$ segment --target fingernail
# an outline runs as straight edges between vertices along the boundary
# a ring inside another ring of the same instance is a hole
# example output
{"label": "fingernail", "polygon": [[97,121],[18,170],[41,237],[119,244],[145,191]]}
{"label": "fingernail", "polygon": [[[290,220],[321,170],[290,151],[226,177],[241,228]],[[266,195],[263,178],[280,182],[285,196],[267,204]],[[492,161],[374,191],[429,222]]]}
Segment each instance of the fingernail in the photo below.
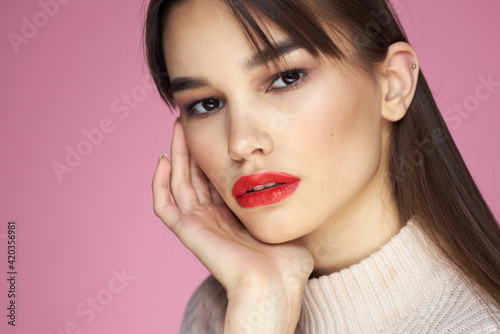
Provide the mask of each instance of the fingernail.
{"label": "fingernail", "polygon": [[180,117],[177,117],[175,122],[179,122],[180,121]]}
{"label": "fingernail", "polygon": [[164,157],[168,158],[168,157],[166,153],[161,153],[160,158],[159,156],[159,161]]}

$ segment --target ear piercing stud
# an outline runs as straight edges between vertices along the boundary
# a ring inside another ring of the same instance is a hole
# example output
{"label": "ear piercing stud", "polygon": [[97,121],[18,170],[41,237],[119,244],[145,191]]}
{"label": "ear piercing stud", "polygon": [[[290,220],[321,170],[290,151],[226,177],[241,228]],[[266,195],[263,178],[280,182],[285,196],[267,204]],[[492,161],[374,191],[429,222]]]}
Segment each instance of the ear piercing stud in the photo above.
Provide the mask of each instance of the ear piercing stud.
{"label": "ear piercing stud", "polygon": [[411,68],[412,66],[412,69],[416,69],[417,67],[417,65],[416,64],[412,64]]}

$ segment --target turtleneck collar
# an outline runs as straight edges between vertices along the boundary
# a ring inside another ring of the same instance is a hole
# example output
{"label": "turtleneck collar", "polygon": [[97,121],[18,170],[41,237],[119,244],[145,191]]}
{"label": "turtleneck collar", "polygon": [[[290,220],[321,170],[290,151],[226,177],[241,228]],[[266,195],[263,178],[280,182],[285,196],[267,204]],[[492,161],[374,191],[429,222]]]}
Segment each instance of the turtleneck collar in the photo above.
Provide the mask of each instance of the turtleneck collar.
{"label": "turtleneck collar", "polygon": [[379,332],[392,327],[409,316],[453,278],[456,274],[446,263],[435,246],[423,232],[415,218],[411,220],[386,244],[379,250],[357,264],[332,274],[310,279],[305,288],[298,332],[302,324],[307,324],[307,333],[332,333],[332,328],[341,333],[363,333],[368,329]]}

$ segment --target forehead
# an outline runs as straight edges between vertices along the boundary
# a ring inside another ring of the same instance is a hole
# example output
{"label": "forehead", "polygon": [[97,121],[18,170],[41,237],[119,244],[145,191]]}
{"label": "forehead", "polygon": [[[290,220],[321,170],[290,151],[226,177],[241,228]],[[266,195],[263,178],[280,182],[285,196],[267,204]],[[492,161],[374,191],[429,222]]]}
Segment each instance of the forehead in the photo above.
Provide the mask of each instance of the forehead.
{"label": "forehead", "polygon": [[[178,74],[187,75],[197,75],[201,70],[215,67],[214,58],[224,57],[227,61],[224,66],[227,71],[234,64],[240,64],[253,55],[255,50],[241,26],[223,0],[188,0],[175,3],[166,13],[164,22],[163,41],[163,46],[166,64],[170,77],[174,77]],[[291,38],[284,33],[273,23],[263,18],[261,27],[272,43]],[[347,55],[351,53],[351,47],[346,41],[340,38],[338,34],[329,34],[336,45]],[[326,31],[332,30],[326,27]]]}
{"label": "forehead", "polygon": [[173,1],[173,4],[169,6],[165,14],[164,21],[164,25],[175,25],[188,23],[193,24],[198,23],[200,18],[203,18],[202,24],[208,26],[216,22],[223,22],[231,17],[231,13],[225,2],[222,0],[179,0],[177,1]]}
{"label": "forehead", "polygon": [[217,55],[231,53],[235,56],[248,50],[249,46],[244,34],[230,11],[222,1],[216,0],[188,0],[175,5],[166,12],[163,35],[163,45],[167,69],[175,71],[179,69],[188,70],[197,63],[210,62],[210,58]]}

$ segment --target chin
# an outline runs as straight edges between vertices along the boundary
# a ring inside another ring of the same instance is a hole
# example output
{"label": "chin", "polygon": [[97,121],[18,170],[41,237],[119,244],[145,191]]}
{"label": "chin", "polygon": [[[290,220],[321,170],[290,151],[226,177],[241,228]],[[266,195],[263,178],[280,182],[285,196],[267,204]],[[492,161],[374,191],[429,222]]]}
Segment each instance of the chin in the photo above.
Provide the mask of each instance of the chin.
{"label": "chin", "polygon": [[[308,233],[308,231],[304,230],[304,224],[296,225],[299,223],[294,220],[283,215],[278,219],[273,218],[274,215],[268,215],[263,219],[255,218],[251,220],[247,220],[243,219],[242,222],[253,237],[262,242],[269,244],[278,244],[287,242],[298,239]],[[297,228],[297,226],[301,226],[303,228]]]}
{"label": "chin", "polygon": [[257,236],[252,234],[256,239],[264,243],[271,244],[279,244],[291,241],[296,239],[298,238],[286,238],[274,236],[265,235],[261,236]]}

